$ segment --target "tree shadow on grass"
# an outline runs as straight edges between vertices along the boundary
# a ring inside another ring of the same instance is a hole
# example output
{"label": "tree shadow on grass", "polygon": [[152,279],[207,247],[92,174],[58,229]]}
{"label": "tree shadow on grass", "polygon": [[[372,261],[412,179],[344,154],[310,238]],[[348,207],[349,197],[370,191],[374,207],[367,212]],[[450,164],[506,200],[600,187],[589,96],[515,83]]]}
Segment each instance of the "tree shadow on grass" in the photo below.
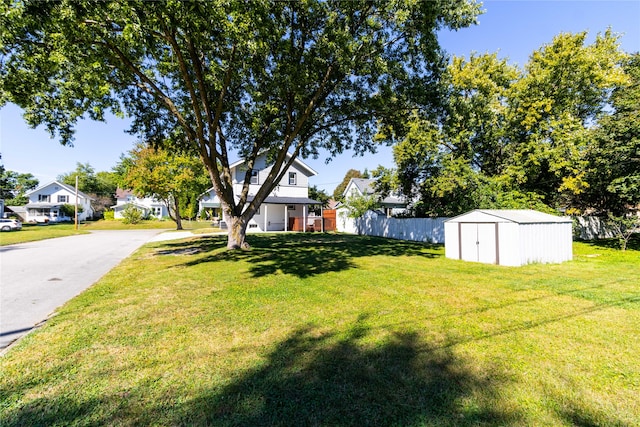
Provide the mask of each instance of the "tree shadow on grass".
{"label": "tree shadow on grass", "polygon": [[[351,329],[346,337],[340,338],[332,334],[321,334],[309,327],[297,331],[276,346],[260,367],[247,372],[222,389],[212,390],[188,403],[181,411],[181,418],[175,420],[175,424],[230,426],[350,426],[428,425],[457,426],[518,424],[522,418],[517,414],[499,410],[497,389],[504,386],[498,376],[485,372],[481,377],[469,370],[450,349],[434,350],[420,340],[417,333],[398,333],[381,346],[364,345],[369,331],[358,323]],[[465,405],[465,400],[473,400],[472,405]]]}
{"label": "tree shadow on grass", "polygon": [[[610,238],[606,239],[598,239],[586,241],[582,241],[582,242],[591,246],[612,249],[621,249],[619,239],[615,238]],[[630,238],[627,244],[627,250],[631,250],[640,251],[640,234],[637,233]]]}
{"label": "tree shadow on grass", "polygon": [[200,252],[213,252],[205,256],[196,257],[185,262],[186,266],[223,261],[245,261],[251,264],[249,272],[256,278],[280,272],[303,278],[325,273],[341,271],[357,267],[354,258],[376,256],[411,256],[427,258],[433,258],[441,256],[438,245],[424,243],[403,241],[367,236],[355,236],[331,234],[292,234],[258,234],[246,236],[251,247],[250,251],[229,251],[223,250],[226,244],[226,237],[212,237],[169,243],[165,247],[174,252],[189,250]]}

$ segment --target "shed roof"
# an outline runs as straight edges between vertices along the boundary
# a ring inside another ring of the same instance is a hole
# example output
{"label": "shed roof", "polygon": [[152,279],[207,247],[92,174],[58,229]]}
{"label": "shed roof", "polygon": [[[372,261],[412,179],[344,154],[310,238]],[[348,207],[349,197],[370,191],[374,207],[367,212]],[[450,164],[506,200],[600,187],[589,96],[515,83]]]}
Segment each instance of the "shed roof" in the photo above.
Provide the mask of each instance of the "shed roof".
{"label": "shed roof", "polygon": [[497,210],[477,209],[452,218],[445,222],[509,222],[522,224],[541,223],[572,223],[572,218],[556,216],[533,210]]}

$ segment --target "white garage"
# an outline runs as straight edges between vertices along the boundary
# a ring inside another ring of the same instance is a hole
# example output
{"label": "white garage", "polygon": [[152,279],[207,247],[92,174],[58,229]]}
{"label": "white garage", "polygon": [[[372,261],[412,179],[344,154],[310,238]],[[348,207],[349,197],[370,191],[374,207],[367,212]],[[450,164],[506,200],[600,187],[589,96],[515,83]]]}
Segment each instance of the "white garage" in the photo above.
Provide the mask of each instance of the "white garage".
{"label": "white garage", "polygon": [[531,263],[560,263],[572,259],[572,219],[565,217],[559,217],[532,210],[474,210],[445,221],[445,254],[447,258],[509,266],[519,266]]}

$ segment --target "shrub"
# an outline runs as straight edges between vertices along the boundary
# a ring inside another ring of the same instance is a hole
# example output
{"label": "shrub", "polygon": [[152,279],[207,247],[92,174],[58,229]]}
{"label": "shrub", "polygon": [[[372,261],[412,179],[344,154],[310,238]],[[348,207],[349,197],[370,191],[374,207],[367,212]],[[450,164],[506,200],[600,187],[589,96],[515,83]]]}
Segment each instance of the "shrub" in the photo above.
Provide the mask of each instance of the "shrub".
{"label": "shrub", "polygon": [[115,218],[115,212],[112,210],[106,210],[103,212],[103,216],[104,220],[114,220]]}
{"label": "shrub", "polygon": [[123,223],[128,224],[136,224],[143,220],[143,213],[133,205],[129,204],[123,211]]}

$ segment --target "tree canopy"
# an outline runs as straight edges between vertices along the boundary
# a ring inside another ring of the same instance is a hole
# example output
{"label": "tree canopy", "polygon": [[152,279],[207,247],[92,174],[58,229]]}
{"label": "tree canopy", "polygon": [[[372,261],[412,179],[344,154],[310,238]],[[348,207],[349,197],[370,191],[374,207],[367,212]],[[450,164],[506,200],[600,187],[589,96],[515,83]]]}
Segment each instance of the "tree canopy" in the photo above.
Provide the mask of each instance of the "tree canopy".
{"label": "tree canopy", "polygon": [[195,155],[177,154],[164,149],[149,147],[143,144],[139,144],[126,155],[122,156],[119,164],[116,169],[124,171],[120,181],[126,189],[131,189],[138,197],[151,197],[163,201],[168,208],[169,215],[176,224],[177,229],[182,229],[182,220],[181,207],[185,208],[194,202],[198,195],[204,192],[210,185],[204,166]]}
{"label": "tree canopy", "polygon": [[20,173],[9,170],[4,170],[4,166],[0,166],[0,180],[1,184],[0,189],[0,198],[5,200],[5,205],[11,206],[12,205],[27,205],[28,199],[25,195],[25,193],[36,188],[40,181],[30,173]]}
{"label": "tree canopy", "polygon": [[613,91],[611,105],[613,111],[600,119],[593,133],[593,139],[586,152],[587,166],[584,180],[589,184],[583,194],[576,202],[582,210],[592,209],[601,214],[621,215],[628,211],[628,206],[640,207],[640,54],[634,53],[624,63],[624,69],[629,79],[627,84],[617,86]]}
{"label": "tree canopy", "polygon": [[[592,44],[586,44],[586,33],[557,35],[552,42],[535,51],[523,69],[510,65],[495,54],[471,55],[468,59],[453,57],[442,77],[443,108],[437,118],[427,117],[416,110],[407,121],[405,137],[393,148],[399,186],[403,192],[416,198],[414,209],[418,215],[456,215],[473,208],[532,208],[549,211],[583,212],[595,208],[617,211],[624,205],[631,206],[638,204],[637,179],[637,124],[638,98],[632,82],[635,61],[626,61],[627,55],[619,49],[617,36],[608,31],[598,35]],[[616,197],[618,204],[609,204]]]}
{"label": "tree canopy", "polygon": [[[435,83],[443,63],[436,32],[445,27],[456,29],[473,24],[481,6],[472,0],[394,1],[381,0],[341,1],[310,0],[303,2],[220,0],[204,2],[162,1],[108,1],[70,0],[55,2],[30,1],[2,3],[0,14],[0,42],[2,58],[0,101],[11,101],[24,108],[26,121],[32,125],[43,124],[64,143],[72,143],[74,124],[82,117],[103,121],[107,110],[133,119],[132,131],[142,133],[144,140],[159,145],[171,140],[172,148],[199,153],[230,222],[229,248],[241,247],[249,218],[298,156],[335,155],[350,147],[358,153],[373,148],[372,135],[382,128],[391,129],[411,106],[427,106],[437,98]],[[274,166],[255,196],[248,202],[250,174],[245,175],[243,191],[235,199],[229,167],[234,152],[245,161],[249,172],[258,154],[267,152]]]}

